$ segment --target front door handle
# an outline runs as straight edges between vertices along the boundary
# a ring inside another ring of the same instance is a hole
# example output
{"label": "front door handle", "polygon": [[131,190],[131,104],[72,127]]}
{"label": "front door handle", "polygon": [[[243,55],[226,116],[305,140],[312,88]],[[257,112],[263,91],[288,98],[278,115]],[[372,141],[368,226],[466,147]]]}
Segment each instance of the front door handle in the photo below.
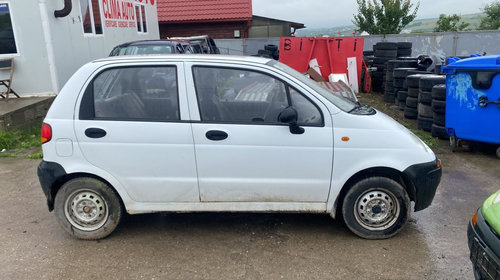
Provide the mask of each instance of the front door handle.
{"label": "front door handle", "polygon": [[206,137],[211,140],[216,141],[218,141],[226,139],[228,136],[228,134],[226,132],[217,130],[211,130],[207,132],[206,133]]}
{"label": "front door handle", "polygon": [[90,138],[101,138],[105,136],[107,134],[105,130],[98,128],[89,128],[85,130],[85,135]]}

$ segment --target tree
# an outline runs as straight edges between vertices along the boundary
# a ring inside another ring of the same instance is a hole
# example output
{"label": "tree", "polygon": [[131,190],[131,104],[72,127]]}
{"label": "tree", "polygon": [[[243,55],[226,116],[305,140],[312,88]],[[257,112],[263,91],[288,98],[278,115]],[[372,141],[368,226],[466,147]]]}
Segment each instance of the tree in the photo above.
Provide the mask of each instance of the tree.
{"label": "tree", "polygon": [[399,34],[403,29],[407,25],[415,19],[420,3],[417,3],[412,13],[411,10],[414,6],[411,2],[411,0],[356,0],[358,5],[358,15],[354,15],[353,23],[355,24],[360,32],[365,31],[371,34]]}
{"label": "tree", "polygon": [[484,6],[483,11],[486,15],[486,17],[481,18],[481,21],[478,29],[483,30],[496,30],[500,28],[500,1],[496,1],[492,3]]}
{"label": "tree", "polygon": [[461,31],[468,27],[471,24],[461,21],[461,16],[455,14],[448,16],[444,15],[446,14],[441,14],[437,22],[436,23],[436,27],[434,28],[434,32],[454,32]]}

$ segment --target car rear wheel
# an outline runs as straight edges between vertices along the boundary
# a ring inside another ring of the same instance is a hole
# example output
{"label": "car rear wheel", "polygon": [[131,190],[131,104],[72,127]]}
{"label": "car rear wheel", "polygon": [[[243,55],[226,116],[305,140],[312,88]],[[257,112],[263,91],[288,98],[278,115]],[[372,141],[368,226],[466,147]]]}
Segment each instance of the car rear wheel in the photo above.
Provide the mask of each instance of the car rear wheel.
{"label": "car rear wheel", "polygon": [[85,177],[73,179],[65,183],[58,192],[55,199],[54,210],[59,223],[69,234],[79,239],[94,240],[103,238],[111,234],[118,225],[122,216],[123,208],[117,196],[109,186],[97,179]]}
{"label": "car rear wheel", "polygon": [[344,220],[347,226],[352,232],[361,237],[367,239],[385,239],[394,236],[404,227],[408,220],[410,213],[410,200],[406,191],[400,184],[391,179],[383,177],[375,177],[362,180],[357,183],[349,190],[344,199],[342,210]]}

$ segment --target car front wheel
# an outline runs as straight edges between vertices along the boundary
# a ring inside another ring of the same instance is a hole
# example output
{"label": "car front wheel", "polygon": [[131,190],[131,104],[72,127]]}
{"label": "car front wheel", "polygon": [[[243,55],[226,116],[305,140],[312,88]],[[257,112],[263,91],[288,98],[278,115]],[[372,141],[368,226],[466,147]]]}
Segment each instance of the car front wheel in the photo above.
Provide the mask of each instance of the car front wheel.
{"label": "car front wheel", "polygon": [[398,233],[404,227],[408,220],[410,213],[410,200],[406,191],[400,184],[391,179],[383,177],[374,177],[362,180],[356,183],[347,193],[343,202],[342,212],[344,220],[347,226],[352,232],[361,237],[367,239],[383,239],[391,237]]}
{"label": "car front wheel", "polygon": [[83,177],[70,180],[63,185],[58,192],[55,199],[54,210],[59,223],[68,233],[77,238],[81,239],[94,240],[103,238],[111,234],[118,225],[122,216],[123,208],[115,192],[105,183],[93,178]]}

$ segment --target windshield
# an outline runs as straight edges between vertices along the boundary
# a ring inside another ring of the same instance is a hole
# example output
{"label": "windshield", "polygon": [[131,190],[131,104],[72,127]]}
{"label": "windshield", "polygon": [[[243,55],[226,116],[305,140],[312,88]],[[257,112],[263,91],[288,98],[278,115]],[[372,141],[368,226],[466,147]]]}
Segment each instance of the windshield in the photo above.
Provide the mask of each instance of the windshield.
{"label": "windshield", "polygon": [[296,78],[308,86],[338,107],[340,109],[344,111],[349,112],[356,107],[356,103],[344,97],[340,93],[336,94],[325,89],[321,87],[318,83],[288,66],[284,64],[274,60],[273,60],[266,64],[283,71],[288,74]]}

